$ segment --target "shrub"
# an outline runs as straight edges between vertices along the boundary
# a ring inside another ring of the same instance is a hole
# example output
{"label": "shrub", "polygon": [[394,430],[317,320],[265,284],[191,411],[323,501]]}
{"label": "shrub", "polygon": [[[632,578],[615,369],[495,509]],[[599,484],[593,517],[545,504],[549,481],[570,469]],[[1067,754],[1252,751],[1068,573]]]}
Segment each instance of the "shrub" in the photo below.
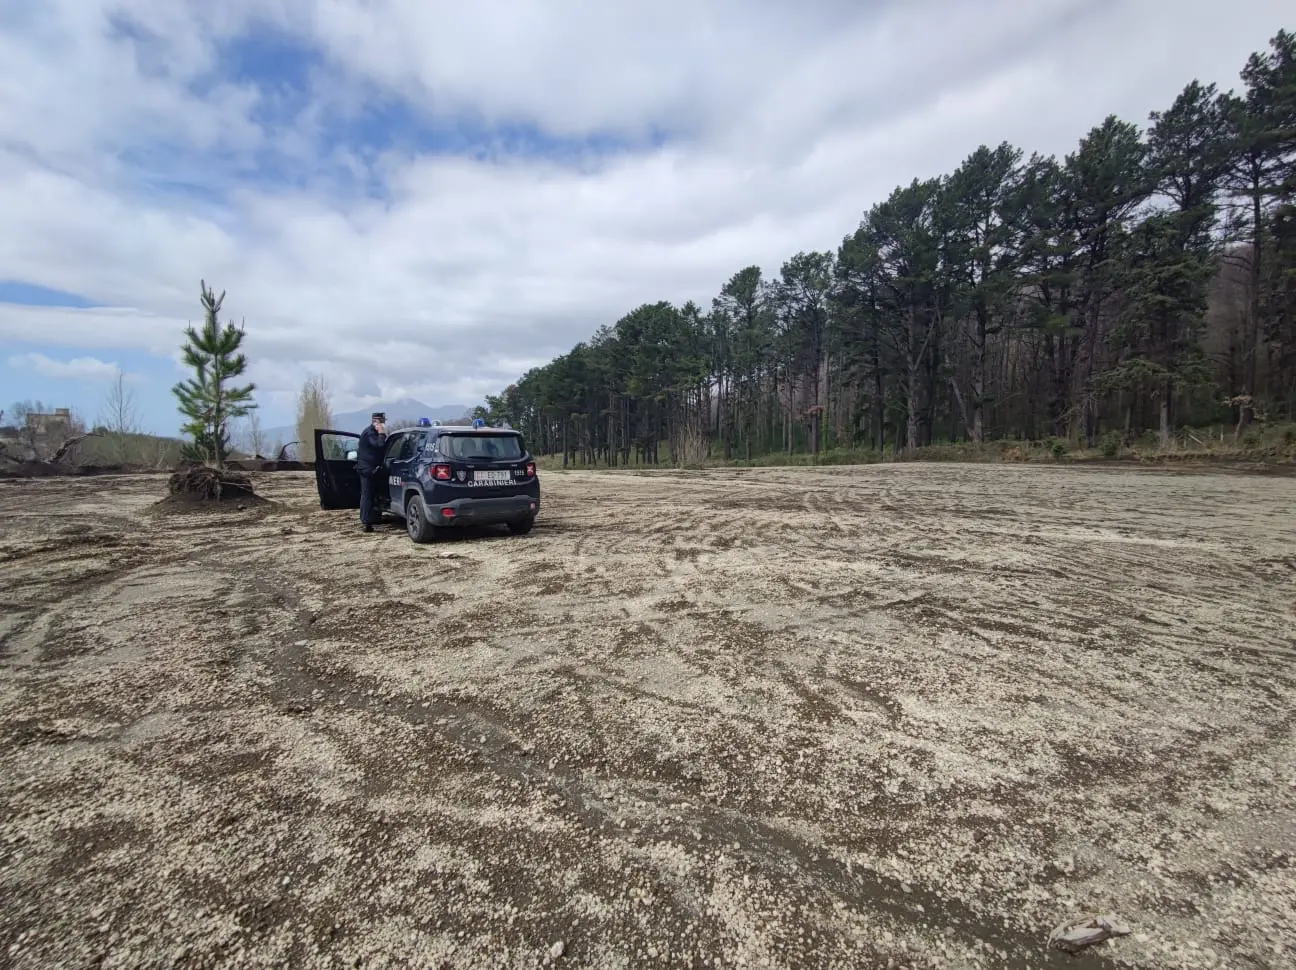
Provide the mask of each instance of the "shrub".
{"label": "shrub", "polygon": [[1100,451],[1103,456],[1109,458],[1114,458],[1118,456],[1122,447],[1122,436],[1120,432],[1112,430],[1104,434],[1100,441]]}

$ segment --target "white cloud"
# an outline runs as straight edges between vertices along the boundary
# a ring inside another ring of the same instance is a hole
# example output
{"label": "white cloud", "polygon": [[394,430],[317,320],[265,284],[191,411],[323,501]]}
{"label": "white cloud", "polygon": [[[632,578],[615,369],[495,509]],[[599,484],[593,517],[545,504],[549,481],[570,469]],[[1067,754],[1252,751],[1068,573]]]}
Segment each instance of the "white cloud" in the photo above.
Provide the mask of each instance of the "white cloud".
{"label": "white cloud", "polygon": [[8,361],[9,366],[18,369],[31,369],[48,378],[62,380],[95,381],[115,378],[119,371],[117,363],[103,361],[95,357],[83,356],[64,361],[53,359],[43,354],[35,352],[9,356]]}
{"label": "white cloud", "polygon": [[186,320],[176,317],[163,317],[127,308],[102,308],[82,309],[30,306],[0,303],[0,341],[28,342],[71,348],[122,350],[140,349],[160,357],[171,354],[181,342]]}
{"label": "white cloud", "polygon": [[[1221,9],[1202,0],[1025,0],[777,3],[742,0],[627,2],[516,0],[487,8],[425,0],[229,0],[126,0],[112,4],[150,44],[110,30],[106,0],[63,0],[26,6],[0,39],[0,266],[5,276],[85,295],[128,310],[57,310],[0,305],[0,339],[37,340],[69,348],[175,352],[186,321],[199,319],[198,279],[228,290],[227,312],[246,319],[253,380],[284,402],[309,370],[325,372],[338,390],[338,407],[357,406],[375,382],[385,394],[471,402],[648,300],[708,301],[730,274],[753,261],[771,272],[797,250],[835,247],[867,208],[900,183],[949,171],[983,141],[1063,154],[1109,111],[1140,123],[1194,77],[1236,87],[1238,69],[1284,21],[1286,4],[1256,0]],[[532,158],[461,158],[318,143],[321,125],[359,105],[366,93],[406,96],[418,110],[528,125],[553,137],[666,129],[666,146],[566,164]],[[188,86],[221,63],[216,44],[255,23],[271,24],[329,53],[312,108],[295,126],[260,127],[252,112],[269,94],[230,80],[199,96]],[[385,187],[381,200],[349,193],[321,172],[324,163],[344,165]],[[251,178],[267,150],[290,153],[298,180],[293,188]],[[160,180],[201,181],[214,197],[159,193]]]}

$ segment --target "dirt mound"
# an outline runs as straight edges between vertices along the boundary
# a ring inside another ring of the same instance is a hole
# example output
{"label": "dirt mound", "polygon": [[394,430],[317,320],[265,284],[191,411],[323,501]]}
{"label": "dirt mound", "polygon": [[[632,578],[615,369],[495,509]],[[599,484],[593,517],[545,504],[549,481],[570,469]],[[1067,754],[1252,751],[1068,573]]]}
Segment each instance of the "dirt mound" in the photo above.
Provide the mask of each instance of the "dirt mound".
{"label": "dirt mound", "polygon": [[237,459],[226,462],[227,470],[248,471],[308,471],[313,470],[313,463],[288,460],[260,459]]}
{"label": "dirt mound", "polygon": [[147,472],[149,470],[120,464],[104,465],[91,465],[59,464],[41,461],[17,461],[0,459],[0,478],[79,477],[83,476]]}
{"label": "dirt mound", "polygon": [[[12,479],[134,474],[148,474],[171,470],[150,466],[123,464],[76,464],[68,462],[56,463],[32,460],[18,460],[0,454],[0,479]],[[296,461],[258,460],[239,460],[227,462],[226,471],[255,472],[313,471],[313,463]],[[181,471],[186,472],[206,467],[198,464],[184,463],[174,467]]]}
{"label": "dirt mound", "polygon": [[251,480],[248,476],[201,466],[184,468],[172,474],[168,481],[168,496],[154,504],[155,510],[176,512],[221,509],[242,509],[271,505],[269,501],[255,494]]}

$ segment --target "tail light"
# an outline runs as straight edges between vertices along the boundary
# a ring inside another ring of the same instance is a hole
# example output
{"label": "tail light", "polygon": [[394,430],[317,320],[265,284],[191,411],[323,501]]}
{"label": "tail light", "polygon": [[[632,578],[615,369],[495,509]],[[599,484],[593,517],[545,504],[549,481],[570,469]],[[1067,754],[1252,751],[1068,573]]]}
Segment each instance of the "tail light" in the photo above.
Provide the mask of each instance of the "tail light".
{"label": "tail light", "polygon": [[534,477],[536,473],[536,465],[533,463],[527,463],[525,467],[525,472],[527,477]]}
{"label": "tail light", "polygon": [[438,464],[431,467],[434,479],[445,481],[451,479],[451,469],[449,465]]}

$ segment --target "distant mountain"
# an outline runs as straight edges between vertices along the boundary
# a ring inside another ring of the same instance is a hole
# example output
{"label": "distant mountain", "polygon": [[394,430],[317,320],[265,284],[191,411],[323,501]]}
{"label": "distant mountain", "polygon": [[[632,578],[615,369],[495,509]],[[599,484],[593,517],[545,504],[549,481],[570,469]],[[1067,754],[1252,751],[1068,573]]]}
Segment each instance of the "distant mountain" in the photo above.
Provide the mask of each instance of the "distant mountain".
{"label": "distant mountain", "polygon": [[[473,409],[471,405],[452,405],[430,406],[412,398],[403,398],[389,402],[379,402],[359,410],[335,413],[332,422],[333,429],[358,433],[369,423],[371,414],[375,411],[382,411],[386,413],[389,424],[408,422],[413,423],[423,416],[431,420],[450,421],[470,415]],[[281,426],[265,429],[263,433],[268,451],[277,443],[286,444],[297,439],[295,426]]]}
{"label": "distant mountain", "polygon": [[396,401],[386,403],[380,402],[366,408],[350,412],[335,413],[333,423],[336,430],[359,432],[370,422],[371,414],[376,411],[382,411],[386,413],[389,424],[406,421],[415,422],[421,417],[426,417],[432,420],[449,421],[470,415],[473,409],[470,405],[445,405],[433,407],[411,398],[403,398]]}

